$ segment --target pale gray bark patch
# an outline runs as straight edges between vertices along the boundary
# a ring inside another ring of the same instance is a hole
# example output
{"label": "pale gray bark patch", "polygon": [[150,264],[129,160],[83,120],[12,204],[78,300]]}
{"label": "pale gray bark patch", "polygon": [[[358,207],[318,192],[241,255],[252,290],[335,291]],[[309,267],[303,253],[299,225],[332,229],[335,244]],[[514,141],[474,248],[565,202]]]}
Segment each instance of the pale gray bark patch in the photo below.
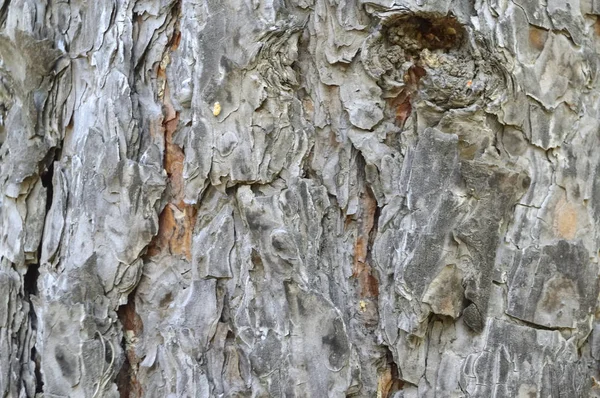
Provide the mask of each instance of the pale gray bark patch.
{"label": "pale gray bark patch", "polygon": [[594,396],[599,394],[598,253],[600,238],[600,110],[598,77],[599,5],[594,2],[364,0],[224,1],[171,0],[71,1],[0,0],[0,397],[209,397],[230,396],[433,397]]}

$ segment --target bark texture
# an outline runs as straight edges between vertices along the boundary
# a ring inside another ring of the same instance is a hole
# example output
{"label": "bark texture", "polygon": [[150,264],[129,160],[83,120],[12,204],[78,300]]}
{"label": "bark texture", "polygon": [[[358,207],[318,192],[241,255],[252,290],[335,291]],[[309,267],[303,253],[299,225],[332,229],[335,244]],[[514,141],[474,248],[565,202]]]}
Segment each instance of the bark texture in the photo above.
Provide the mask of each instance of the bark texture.
{"label": "bark texture", "polygon": [[600,5],[596,0],[437,0],[0,0],[0,397],[546,397],[584,397],[598,394],[600,343],[598,266],[600,232]]}

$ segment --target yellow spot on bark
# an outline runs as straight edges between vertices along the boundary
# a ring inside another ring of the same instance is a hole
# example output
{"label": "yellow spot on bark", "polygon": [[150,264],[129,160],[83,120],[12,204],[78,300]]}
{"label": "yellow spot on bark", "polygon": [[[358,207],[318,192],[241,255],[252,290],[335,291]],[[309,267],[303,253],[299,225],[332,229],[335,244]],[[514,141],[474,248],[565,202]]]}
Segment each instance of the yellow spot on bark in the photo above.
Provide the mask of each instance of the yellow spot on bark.
{"label": "yellow spot on bark", "polygon": [[221,112],[221,104],[219,102],[215,102],[213,108],[213,114],[214,116],[218,116]]}
{"label": "yellow spot on bark", "polygon": [[360,300],[359,304],[361,313],[362,312],[365,312],[366,310],[367,303],[363,300]]}

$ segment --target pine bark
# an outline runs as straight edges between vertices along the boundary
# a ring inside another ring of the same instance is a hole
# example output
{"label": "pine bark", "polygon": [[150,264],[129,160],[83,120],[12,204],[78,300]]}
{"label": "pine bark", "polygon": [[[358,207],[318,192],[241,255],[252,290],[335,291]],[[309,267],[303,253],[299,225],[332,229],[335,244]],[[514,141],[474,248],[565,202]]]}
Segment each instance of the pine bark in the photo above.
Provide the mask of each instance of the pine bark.
{"label": "pine bark", "polygon": [[453,0],[205,0],[0,0],[0,397],[582,397],[598,395],[600,344],[598,264],[600,245],[600,21],[597,1]]}

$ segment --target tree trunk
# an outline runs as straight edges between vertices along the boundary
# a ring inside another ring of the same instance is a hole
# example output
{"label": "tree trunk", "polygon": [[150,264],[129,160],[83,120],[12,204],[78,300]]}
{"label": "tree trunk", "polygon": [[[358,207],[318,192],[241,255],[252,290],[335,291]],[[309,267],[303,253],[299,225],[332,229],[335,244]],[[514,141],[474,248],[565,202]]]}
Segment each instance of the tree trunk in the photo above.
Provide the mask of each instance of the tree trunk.
{"label": "tree trunk", "polygon": [[596,0],[543,2],[490,0],[369,0],[74,0],[68,1],[0,0],[0,397],[583,397],[598,394],[600,326],[597,313],[600,230],[600,19]]}

